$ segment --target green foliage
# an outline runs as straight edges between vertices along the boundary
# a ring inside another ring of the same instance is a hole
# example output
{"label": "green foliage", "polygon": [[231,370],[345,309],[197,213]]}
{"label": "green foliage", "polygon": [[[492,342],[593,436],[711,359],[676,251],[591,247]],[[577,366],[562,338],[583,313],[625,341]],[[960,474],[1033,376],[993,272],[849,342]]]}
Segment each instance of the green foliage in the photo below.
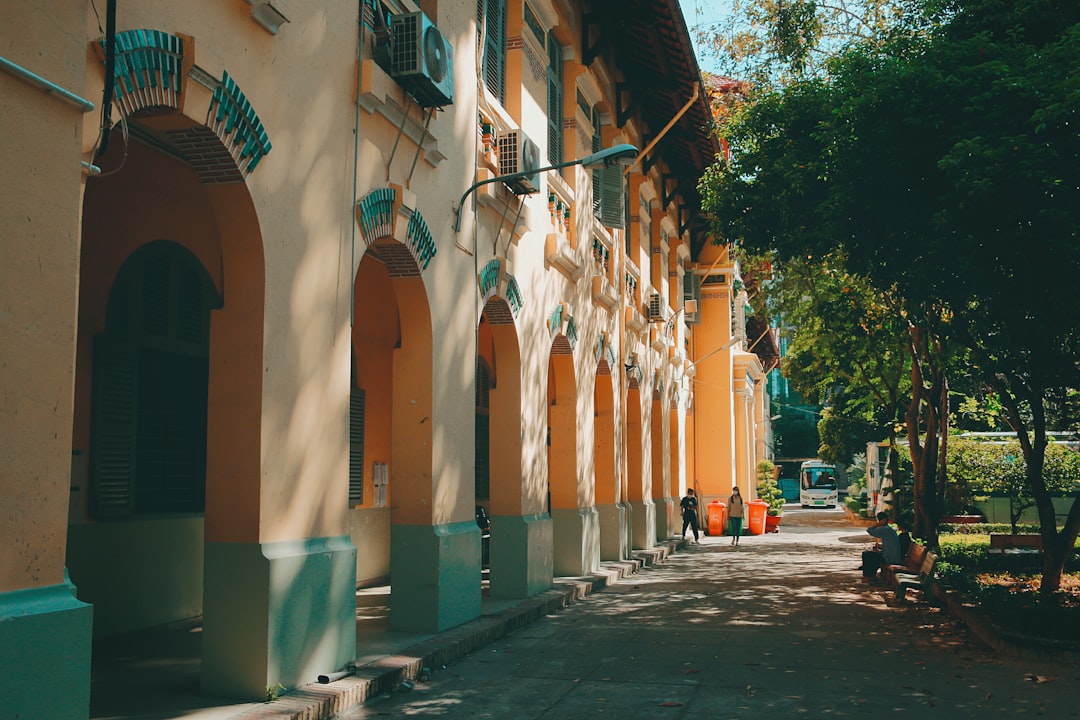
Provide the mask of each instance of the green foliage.
{"label": "green foliage", "polygon": [[[1013,527],[1006,523],[941,523],[940,528],[941,533],[962,536],[983,536],[987,545],[989,541],[988,537],[990,533],[1001,534],[1014,533]],[[1040,532],[1040,525],[1024,524],[1018,524],[1015,529],[1015,533],[1024,534],[1036,534]]]}
{"label": "green foliage", "polygon": [[844,462],[864,447],[867,434],[878,435],[888,432],[907,401],[905,390],[909,382],[908,357],[903,347],[907,337],[907,323],[897,311],[893,300],[842,269],[843,259],[837,255],[813,262],[802,258],[787,260],[778,281],[768,287],[768,312],[789,329],[790,342],[782,365],[785,378],[802,397],[819,405],[829,404],[818,425],[819,447],[812,454],[832,462]]}
{"label": "green foliage", "polygon": [[[1010,518],[1014,528],[1025,510],[1036,505],[1027,477],[1027,465],[1018,440],[999,443],[960,438],[954,438],[950,443],[947,459],[947,470],[950,483],[957,489],[955,496],[961,504],[969,504],[981,496],[1004,494],[1010,498]],[[1080,488],[1080,454],[1061,444],[1050,443],[1046,449],[1042,476],[1049,492],[1060,493]]]}
{"label": "green foliage", "polygon": [[[1050,416],[1071,427],[1078,423],[1080,376],[1080,304],[1074,299],[1075,270],[1080,264],[1080,139],[1075,120],[1080,104],[1080,5],[1073,0],[922,0],[894,31],[848,46],[819,73],[806,73],[787,83],[763,88],[724,128],[733,158],[712,168],[701,183],[704,209],[714,215],[721,240],[773,253],[782,276],[791,262],[839,260],[838,269],[895,298],[894,309],[909,327],[914,403],[906,420],[914,463],[917,534],[934,533],[944,491],[936,485],[935,446],[948,422],[949,373],[968,366],[999,400],[1010,427],[1039,438]],[[1034,464],[1028,477],[1045,514],[1051,511],[1038,464],[1041,448],[1025,443],[1022,454]],[[1074,535],[1080,527],[1080,513],[1073,513],[1065,534]],[[833,317],[820,314],[815,330],[826,328]],[[1056,588],[1060,572],[1043,587]]]}
{"label": "green foliage", "polygon": [[942,535],[939,541],[939,563],[946,563],[938,570],[941,575],[949,578],[980,573],[1038,573],[1042,564],[1042,556],[1038,553],[1002,553],[989,551],[989,535],[960,535],[946,536]]}
{"label": "green foliage", "polygon": [[778,516],[782,515],[785,503],[783,496],[775,477],[775,466],[770,460],[762,460],[757,465],[757,498],[769,504],[768,515]]}
{"label": "green foliage", "polygon": [[868,505],[868,499],[866,495],[858,494],[860,495],[849,495],[845,498],[844,503],[847,508],[853,512],[860,515],[865,516]]}
{"label": "green foliage", "polygon": [[866,452],[854,453],[852,464],[847,468],[847,476],[850,481],[847,491],[849,495],[854,495],[858,494],[864,490],[866,486]]}
{"label": "green foliage", "polygon": [[857,41],[880,41],[899,20],[907,3],[903,0],[837,0],[827,3],[810,0],[732,0],[730,10],[718,24],[698,29],[698,40],[717,61],[721,74],[751,81],[760,86],[778,86],[803,77],[818,75],[826,70],[828,57],[849,43]]}

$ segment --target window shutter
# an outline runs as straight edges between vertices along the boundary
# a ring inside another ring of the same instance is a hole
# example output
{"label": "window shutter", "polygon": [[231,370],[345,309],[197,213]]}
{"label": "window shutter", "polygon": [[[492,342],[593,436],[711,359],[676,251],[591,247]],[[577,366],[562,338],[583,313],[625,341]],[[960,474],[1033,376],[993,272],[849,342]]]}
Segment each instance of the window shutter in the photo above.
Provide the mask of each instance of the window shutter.
{"label": "window shutter", "polygon": [[548,75],[548,158],[551,164],[559,164],[563,160],[563,72],[562,49],[554,35],[548,32],[548,52],[549,58]]}
{"label": "window shutter", "polygon": [[171,325],[172,283],[172,255],[164,251],[151,250],[140,255],[141,283],[141,299],[136,305],[136,311],[141,313],[141,321],[140,330],[146,334],[159,337],[169,337]]}
{"label": "window shutter", "polygon": [[477,365],[476,392],[475,432],[475,497],[478,501],[490,499],[490,370],[486,362],[481,360]]}
{"label": "window shutter", "polygon": [[[594,169],[592,172],[593,194],[592,202],[594,218],[601,218],[601,194],[599,189],[600,185],[600,169]],[[602,134],[600,118],[600,113],[594,105],[592,112],[592,120],[594,132],[591,143],[591,152],[595,153],[601,150],[602,139],[601,134]]]}
{"label": "window shutter", "polygon": [[504,0],[478,0],[479,21],[484,23],[485,35],[483,54],[483,70],[485,85],[500,101],[505,103],[505,38],[506,4]]}
{"label": "window shutter", "polygon": [[617,165],[601,168],[596,171],[600,196],[600,219],[602,224],[609,228],[620,229],[625,226],[625,212],[624,208],[625,192],[623,180],[622,167]]}
{"label": "window shutter", "polygon": [[364,504],[364,432],[366,395],[365,390],[353,386],[350,397],[349,434],[350,445],[349,466],[349,506]]}
{"label": "window shutter", "polygon": [[697,325],[701,324],[701,277],[691,271],[687,271],[683,277],[683,291],[684,305],[689,301],[696,301],[697,305],[697,310],[692,313],[688,311],[683,314],[687,325]]}
{"label": "window shutter", "polygon": [[130,515],[134,509],[134,493],[137,403],[138,397],[138,352],[135,344],[99,335],[94,341],[91,460],[90,464],[91,510],[96,519],[106,519]]}
{"label": "window shutter", "polygon": [[475,495],[477,500],[486,500],[490,498],[490,415],[476,414],[476,422]]}

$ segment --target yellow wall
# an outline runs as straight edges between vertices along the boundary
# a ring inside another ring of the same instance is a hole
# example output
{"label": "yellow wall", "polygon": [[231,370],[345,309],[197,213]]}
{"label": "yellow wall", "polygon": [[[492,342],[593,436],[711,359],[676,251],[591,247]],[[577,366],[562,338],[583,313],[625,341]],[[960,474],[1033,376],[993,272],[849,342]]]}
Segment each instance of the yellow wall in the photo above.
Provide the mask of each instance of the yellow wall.
{"label": "yellow wall", "polygon": [[[78,231],[82,188],[80,162],[83,110],[0,70],[0,153],[5,159],[4,181],[0,193],[0,225],[4,262],[0,264],[0,410],[5,415],[0,440],[0,497],[5,498],[0,518],[0,542],[6,550],[0,560],[0,592],[63,582],[66,522],[70,483],[75,321],[78,280]],[[85,47],[80,36],[58,32],[57,28],[80,28],[87,8],[81,3],[20,4],[6,9],[5,31],[0,33],[3,58],[81,96]],[[41,38],[53,38],[43,53]]]}

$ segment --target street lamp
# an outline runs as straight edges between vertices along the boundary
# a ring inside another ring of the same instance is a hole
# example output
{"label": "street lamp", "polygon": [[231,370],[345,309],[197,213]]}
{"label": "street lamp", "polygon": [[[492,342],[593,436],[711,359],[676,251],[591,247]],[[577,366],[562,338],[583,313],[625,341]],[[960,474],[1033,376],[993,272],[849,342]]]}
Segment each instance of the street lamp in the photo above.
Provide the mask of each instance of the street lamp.
{"label": "street lamp", "polygon": [[469,187],[462,196],[456,208],[456,217],[454,227],[455,232],[460,231],[462,211],[467,198],[473,191],[482,186],[499,181],[507,181],[550,170],[554,170],[576,165],[581,165],[587,169],[591,168],[604,167],[620,164],[628,164],[638,155],[638,148],[630,144],[620,144],[599,151],[578,159],[540,168],[526,170],[486,179],[478,182]]}
{"label": "street lamp", "polygon": [[741,335],[735,335],[727,342],[721,346],[711,351],[691,364],[688,370],[688,374],[696,374],[696,365],[699,364],[708,358],[718,353],[728,349],[745,340]]}

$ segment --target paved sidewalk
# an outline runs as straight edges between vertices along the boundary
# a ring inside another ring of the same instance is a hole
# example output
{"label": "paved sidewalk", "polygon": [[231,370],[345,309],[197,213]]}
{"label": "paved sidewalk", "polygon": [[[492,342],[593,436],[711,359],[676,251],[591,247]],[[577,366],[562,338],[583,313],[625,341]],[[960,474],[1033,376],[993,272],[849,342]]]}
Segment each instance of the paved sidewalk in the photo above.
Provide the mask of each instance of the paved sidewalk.
{"label": "paved sidewalk", "polygon": [[1080,717],[1076,688],[1080,667],[1000,657],[947,612],[925,604],[894,605],[881,587],[861,585],[855,566],[868,537],[860,527],[799,527],[796,513],[788,513],[779,534],[745,538],[733,549],[726,538],[710,538],[589,598],[474,652],[468,660],[435,669],[428,680],[395,691],[338,717],[343,720],[414,716],[454,720],[501,717],[516,720],[611,717],[623,720],[678,718],[842,718],[884,715],[925,718]]}
{"label": "paved sidewalk", "polygon": [[[150,682],[117,684],[130,669],[119,663],[112,681],[102,680],[102,691],[157,693],[154,702],[141,706],[134,695],[91,717],[150,720],[357,719],[410,713],[442,718],[582,718],[608,714],[631,718],[745,717],[771,711],[817,718],[914,711],[922,716],[960,718],[1043,714],[1049,717],[1080,717],[1074,689],[1080,668],[1008,658],[978,640],[949,613],[922,603],[896,607],[883,589],[858,583],[859,552],[871,538],[837,513],[787,511],[780,533],[746,538],[734,549],[727,538],[703,538],[700,546],[667,544],[633,562],[604,564],[603,572],[591,578],[561,579],[551,591],[525,601],[484,601],[482,618],[437,635],[398,634],[387,629],[386,587],[362,591],[358,597],[358,673],[327,685],[311,684],[269,703],[217,704],[188,689],[162,700],[161,694],[176,690]],[[198,660],[189,646],[188,684],[197,689]]]}
{"label": "paved sidewalk", "polygon": [[551,590],[526,600],[483,599],[480,618],[442,633],[426,634],[392,631],[389,627],[389,586],[361,589],[357,594],[357,674],[326,685],[311,683],[270,702],[250,703],[199,696],[201,626],[196,622],[150,631],[108,641],[95,650],[90,719],[99,720],[323,720],[416,679],[424,667],[438,667],[459,660],[482,646],[640,572],[645,567],[663,562],[681,545],[673,539],[649,551],[637,552],[632,560],[604,563],[595,575],[579,578],[557,578]]}

